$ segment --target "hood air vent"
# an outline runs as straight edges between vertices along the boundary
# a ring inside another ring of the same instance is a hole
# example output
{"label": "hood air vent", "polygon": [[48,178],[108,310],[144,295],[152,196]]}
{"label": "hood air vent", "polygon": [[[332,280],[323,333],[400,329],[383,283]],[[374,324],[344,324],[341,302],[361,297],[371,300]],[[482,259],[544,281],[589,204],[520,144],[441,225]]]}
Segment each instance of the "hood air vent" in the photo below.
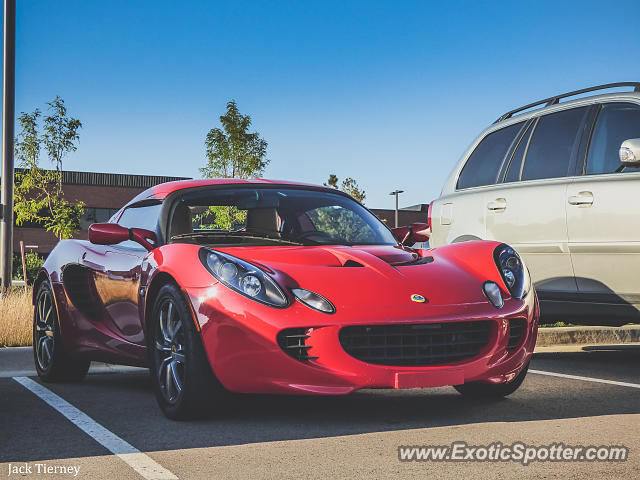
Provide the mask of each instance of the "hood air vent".
{"label": "hood air vent", "polygon": [[349,259],[343,265],[343,267],[363,267],[365,266],[356,261]]}

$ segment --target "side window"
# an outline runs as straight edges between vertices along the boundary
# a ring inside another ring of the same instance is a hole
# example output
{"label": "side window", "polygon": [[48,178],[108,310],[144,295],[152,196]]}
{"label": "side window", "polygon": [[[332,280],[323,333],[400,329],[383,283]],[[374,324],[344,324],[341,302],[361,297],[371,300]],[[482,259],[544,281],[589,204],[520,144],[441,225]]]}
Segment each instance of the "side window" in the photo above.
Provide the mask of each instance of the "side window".
{"label": "side window", "polygon": [[462,170],[458,181],[457,188],[461,189],[479,186],[494,184],[503,160],[513,141],[523,125],[524,121],[496,131],[488,135],[483,139],[470,156]]}
{"label": "side window", "polygon": [[[618,152],[623,141],[635,138],[640,138],[640,106],[627,103],[613,103],[603,105],[598,115],[588,151],[586,170],[586,175],[613,173],[622,170]],[[638,169],[625,168],[624,171],[637,171]]]}
{"label": "side window", "polygon": [[588,107],[580,107],[542,116],[539,120],[532,136],[526,156],[524,167],[522,171],[522,180],[530,180],[550,178],[558,178],[567,176],[577,135]]}
{"label": "side window", "polygon": [[504,182],[507,183],[520,181],[520,176],[525,153],[530,139],[533,129],[530,125],[527,131],[520,140],[512,157]]}
{"label": "side window", "polygon": [[[135,206],[129,207],[124,210],[117,223],[123,227],[132,228],[141,228],[153,231],[156,231],[157,224],[161,206],[160,204],[152,204],[154,205]],[[144,248],[138,243],[128,240],[119,244],[121,246],[129,248],[142,249]]]}

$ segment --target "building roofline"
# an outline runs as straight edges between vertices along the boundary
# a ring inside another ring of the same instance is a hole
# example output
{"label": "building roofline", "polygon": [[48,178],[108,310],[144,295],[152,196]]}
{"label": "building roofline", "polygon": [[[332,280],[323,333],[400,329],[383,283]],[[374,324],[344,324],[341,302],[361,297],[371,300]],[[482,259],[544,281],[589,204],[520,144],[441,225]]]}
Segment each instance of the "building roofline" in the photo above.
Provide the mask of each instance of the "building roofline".
{"label": "building roofline", "polygon": [[[62,185],[69,185],[102,186],[107,187],[140,188],[150,188],[156,185],[168,182],[183,180],[189,180],[191,177],[182,177],[143,175],[123,174],[75,171],[62,171]],[[16,168],[15,171],[22,173],[26,169]]]}

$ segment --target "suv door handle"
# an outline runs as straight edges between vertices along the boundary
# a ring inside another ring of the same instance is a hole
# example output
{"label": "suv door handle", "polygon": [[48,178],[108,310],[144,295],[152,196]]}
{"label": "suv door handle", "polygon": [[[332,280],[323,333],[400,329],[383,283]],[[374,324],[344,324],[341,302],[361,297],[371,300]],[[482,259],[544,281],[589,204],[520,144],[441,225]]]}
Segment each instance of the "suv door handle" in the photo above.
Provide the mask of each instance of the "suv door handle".
{"label": "suv door handle", "polygon": [[492,211],[501,212],[505,210],[507,205],[506,199],[502,198],[498,198],[493,201],[488,202],[487,206],[488,210]]}
{"label": "suv door handle", "polygon": [[569,196],[568,203],[572,205],[583,206],[589,206],[593,204],[594,198],[592,192],[586,191],[577,193],[579,194],[574,196]]}

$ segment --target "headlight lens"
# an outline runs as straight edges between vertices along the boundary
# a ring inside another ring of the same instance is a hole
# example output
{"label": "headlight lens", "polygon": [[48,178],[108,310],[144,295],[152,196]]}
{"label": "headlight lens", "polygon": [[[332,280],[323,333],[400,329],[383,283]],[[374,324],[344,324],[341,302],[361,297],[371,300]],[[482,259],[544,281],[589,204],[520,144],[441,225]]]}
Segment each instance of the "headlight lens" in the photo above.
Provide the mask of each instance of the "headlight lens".
{"label": "headlight lens", "polygon": [[500,244],[494,252],[494,256],[496,264],[508,289],[511,296],[517,299],[523,299],[528,293],[531,287],[531,282],[528,270],[520,257],[513,248],[505,244]]}
{"label": "headlight lens", "polygon": [[270,306],[280,308],[286,307],[289,303],[286,296],[280,287],[263,271],[247,262],[227,254],[203,248],[200,252],[200,259],[209,272],[218,280],[225,285],[235,291],[252,299]]}
{"label": "headlight lens", "polygon": [[295,297],[310,308],[329,314],[335,313],[335,308],[332,303],[320,295],[309,290],[297,288],[293,288],[291,291]]}

